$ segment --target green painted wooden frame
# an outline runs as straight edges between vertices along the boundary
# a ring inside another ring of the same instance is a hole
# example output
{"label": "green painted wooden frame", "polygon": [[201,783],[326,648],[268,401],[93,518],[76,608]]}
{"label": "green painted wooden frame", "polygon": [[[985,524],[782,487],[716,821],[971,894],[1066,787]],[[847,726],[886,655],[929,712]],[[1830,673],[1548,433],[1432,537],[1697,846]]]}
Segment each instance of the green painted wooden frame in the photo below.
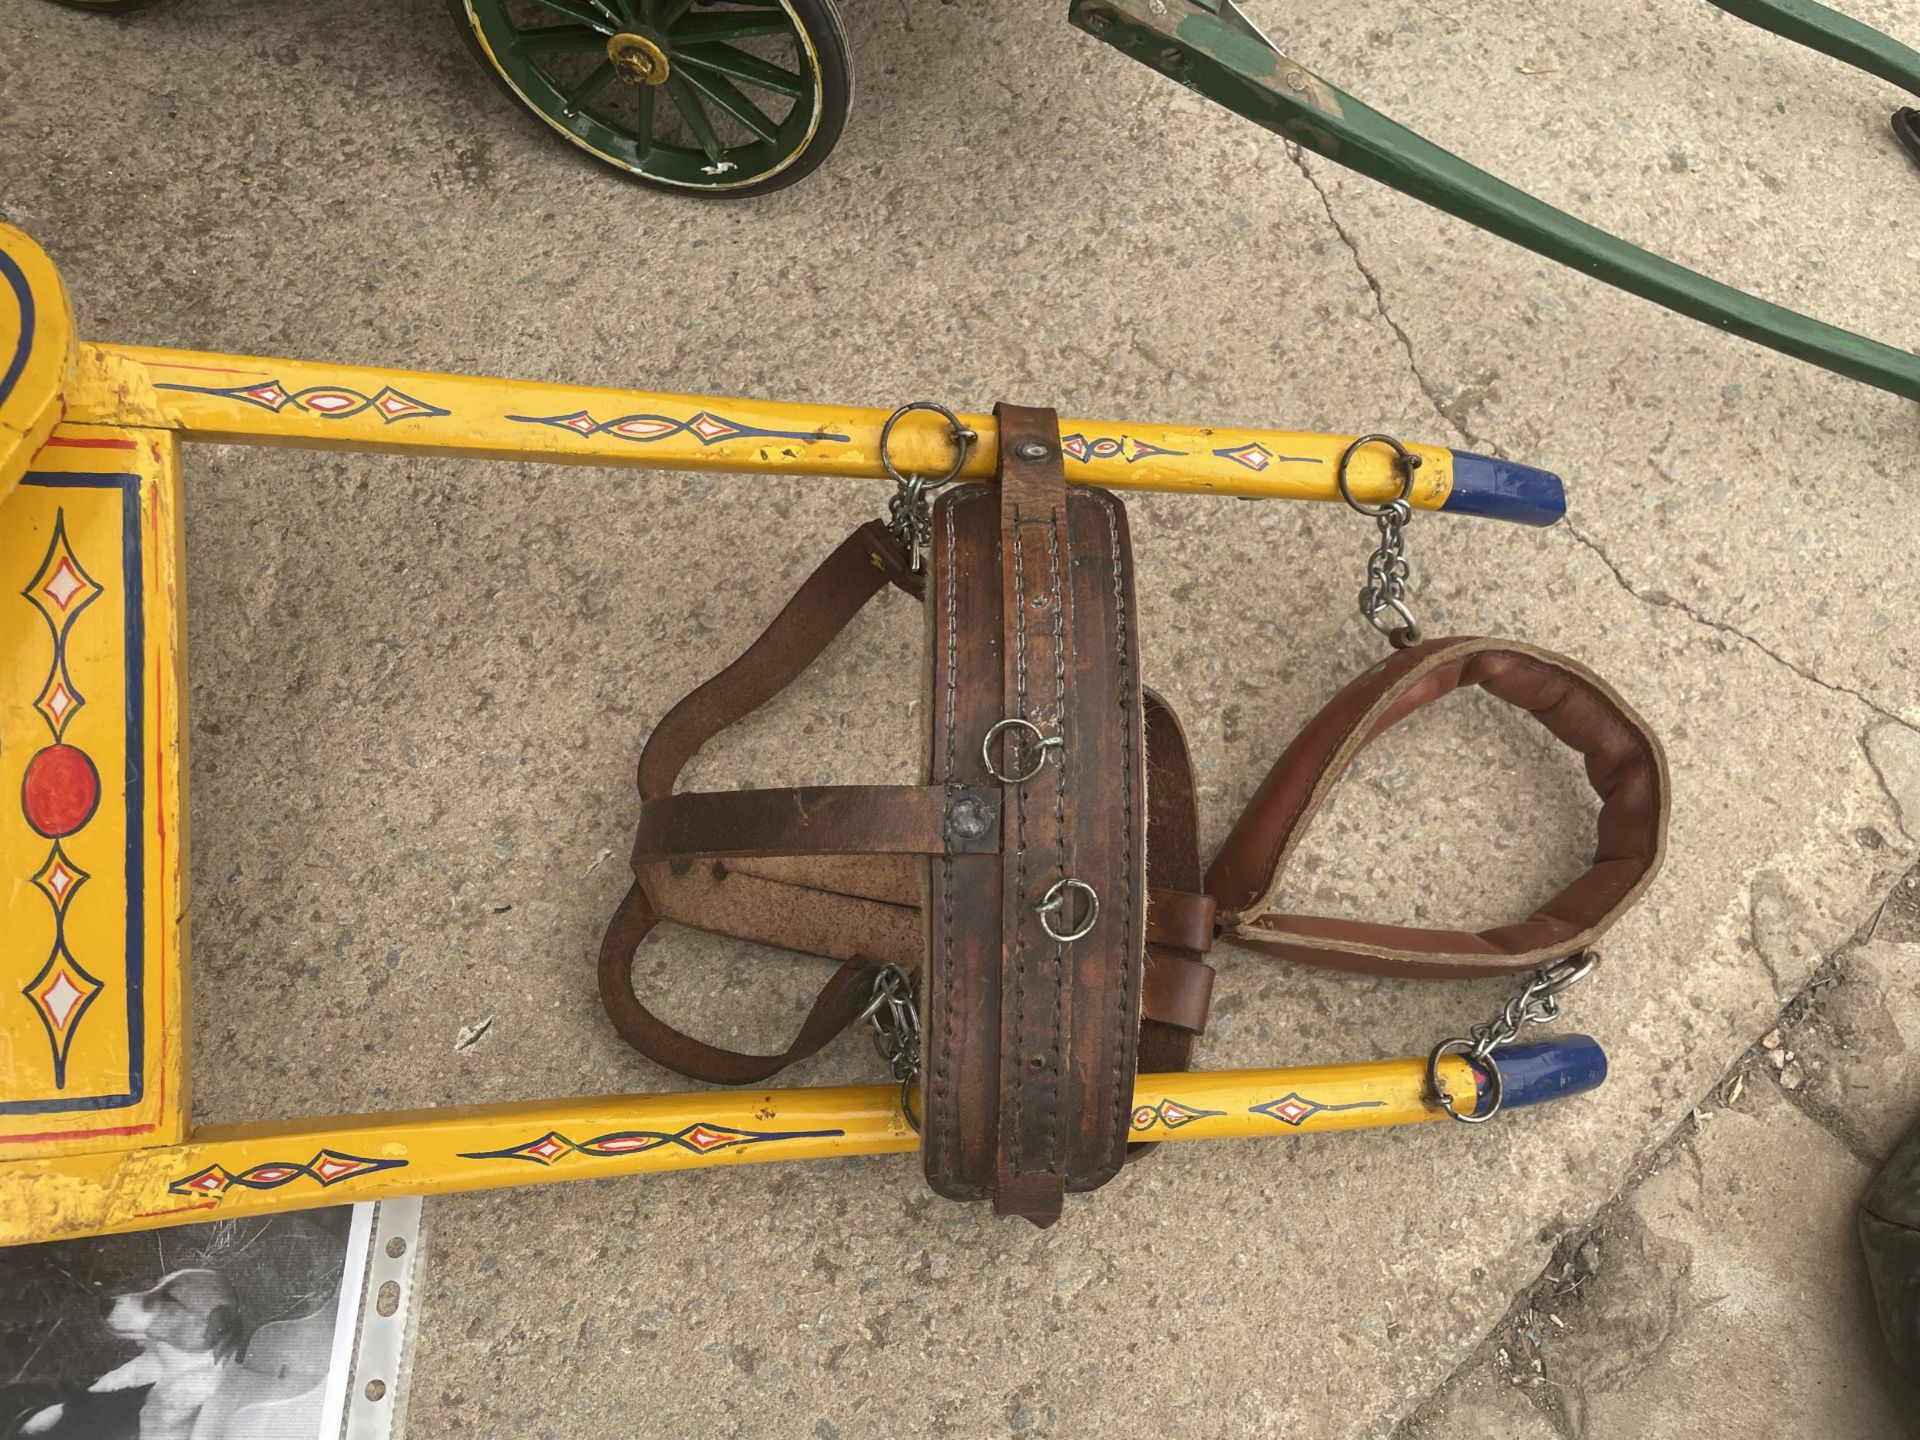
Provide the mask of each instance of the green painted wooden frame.
{"label": "green painted wooden frame", "polygon": [[[1228,0],[1071,0],[1072,23],[1189,88],[1304,147],[1531,250],[1687,316],[1835,372],[1908,398],[1920,399],[1920,357],[1797,313],[1692,271],[1581,221],[1469,164],[1325,82],[1284,55]],[[1811,0],[1710,0],[1727,12],[1920,94],[1920,53]]]}

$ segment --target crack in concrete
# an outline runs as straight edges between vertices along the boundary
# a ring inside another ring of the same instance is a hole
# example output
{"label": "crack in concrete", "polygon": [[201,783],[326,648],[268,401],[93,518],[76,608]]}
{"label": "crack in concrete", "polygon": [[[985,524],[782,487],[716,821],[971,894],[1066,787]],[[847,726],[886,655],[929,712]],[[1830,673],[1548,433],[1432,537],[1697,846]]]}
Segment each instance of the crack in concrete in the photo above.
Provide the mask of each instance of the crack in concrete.
{"label": "crack in concrete", "polygon": [[1857,742],[1864,756],[1892,810],[1895,824],[1902,837],[1912,844],[1920,840],[1907,828],[1905,806],[1895,793],[1871,748],[1873,729],[1869,727],[1860,734]]}
{"label": "crack in concrete", "polygon": [[1577,542],[1592,552],[1606,567],[1623,590],[1643,605],[1674,610],[1711,629],[1737,638],[1806,681],[1830,692],[1851,698],[1886,720],[1920,735],[1920,725],[1889,709],[1862,691],[1827,680],[1782,654],[1751,634],[1730,623],[1713,618],[1686,602],[1663,591],[1647,592],[1636,586],[1599,543],[1584,533],[1568,518],[1562,518],[1561,525]]}
{"label": "crack in concrete", "polygon": [[[1326,191],[1305,159],[1305,151],[1289,141],[1283,146],[1290,160],[1315,193],[1328,220],[1372,294],[1377,313],[1398,340],[1411,375],[1441,420],[1476,451],[1510,459],[1498,443],[1478,433],[1465,417],[1459,397],[1448,398],[1422,370],[1409,332],[1395,319],[1388,306],[1383,286],[1366,262],[1355,239],[1340,220]],[[1824,679],[1734,625],[1710,617],[1684,601],[1663,592],[1647,593],[1635,586],[1596,540],[1581,532],[1568,516],[1561,522],[1570,534],[1604,563],[1622,589],[1641,603],[1676,610],[1702,625],[1740,639],[1770,659],[1823,689],[1853,698],[1886,719],[1920,735],[1920,725],[1893,712],[1860,691]],[[1677,486],[1679,482],[1655,459],[1647,462],[1655,472]]]}
{"label": "crack in concrete", "polygon": [[[1288,141],[1284,147],[1293,164],[1317,195],[1329,222],[1348,252],[1353,263],[1372,293],[1377,313],[1394,335],[1405,355],[1409,372],[1438,415],[1475,450],[1486,450],[1490,443],[1479,436],[1458,411],[1462,409],[1457,398],[1449,400],[1421,369],[1410,335],[1389,310],[1382,285],[1365,261],[1356,242],[1336,214],[1327,192],[1306,162],[1304,151],[1296,144]],[[1489,453],[1503,454],[1496,448]]]}
{"label": "crack in concrete", "polygon": [[[1390,1433],[1390,1440],[1413,1440],[1420,1435],[1423,1412],[1456,1387],[1476,1368],[1487,1364],[1498,1338],[1515,1330],[1517,1318],[1530,1308],[1554,1268],[1554,1256],[1573,1254],[1587,1238],[1598,1232],[1639,1187],[1678,1151],[1686,1151],[1696,1166],[1696,1179],[1703,1177],[1700,1158],[1692,1143],[1698,1127],[1693,1115],[1707,1109],[1738,1075],[1763,1075],[1786,1105],[1813,1123],[1871,1170],[1877,1170],[1886,1157],[1874,1155],[1814,1105],[1804,1091],[1787,1090],[1764,1056],[1763,1037],[1775,1030],[1789,1031],[1816,1001],[1820,993],[1840,979],[1840,962],[1849,952],[1872,939],[1888,900],[1884,896],[1871,915],[1847,938],[1830,951],[1800,989],[1784,1002],[1754,1042],[1739,1053],[1662,1140],[1652,1146],[1612,1193],[1599,1203],[1584,1222],[1563,1230],[1548,1261],[1534,1278],[1517,1290],[1507,1310],[1459,1365],[1403,1414]],[[1534,1387],[1522,1387],[1523,1396],[1553,1429],[1568,1440],[1582,1440],[1564,1410],[1545,1403]]]}
{"label": "crack in concrete", "polygon": [[1748,942],[1768,974],[1771,990],[1776,1001],[1780,1000],[1782,993],[1782,979],[1779,969],[1761,938],[1761,923],[1758,911],[1763,898],[1759,886],[1756,882],[1748,887]]}
{"label": "crack in concrete", "polygon": [[1835,1122],[1833,1116],[1822,1109],[1806,1095],[1804,1086],[1798,1090],[1790,1090],[1781,1083],[1780,1076],[1769,1064],[1755,1067],[1766,1073],[1775,1091],[1787,1106],[1828,1135],[1871,1172],[1879,1169],[1887,1157],[1872,1152],[1856,1135],[1850,1134]]}
{"label": "crack in concrete", "polygon": [[[1370,291],[1380,320],[1391,330],[1405,356],[1408,370],[1439,418],[1477,451],[1507,458],[1499,444],[1483,436],[1466,420],[1458,397],[1449,399],[1421,368],[1410,334],[1392,315],[1383,289],[1298,146],[1288,141],[1284,147],[1291,162],[1314,191],[1329,222]],[[1920,725],[1894,712],[1859,690],[1824,679],[1733,624],[1712,618],[1686,602],[1665,592],[1643,593],[1597,541],[1580,531],[1568,516],[1561,522],[1575,541],[1593,553],[1627,594],[1643,605],[1675,610],[1702,626],[1732,636],[1816,687],[1853,699],[1883,719],[1920,735]],[[1563,1234],[1561,1247],[1592,1233],[1642,1184],[1660,1159],[1678,1148],[1692,1157],[1697,1179],[1703,1181],[1702,1162],[1690,1142],[1697,1104],[1581,1225]],[[1415,1434],[1421,1412],[1460,1382],[1485,1357],[1484,1352],[1511,1326],[1522,1305],[1529,1305],[1550,1271],[1551,1262],[1517,1294],[1508,1311],[1470,1355],[1404,1415],[1391,1432],[1396,1439]],[[1863,1153],[1859,1144],[1806,1102],[1807,1097],[1785,1088],[1768,1065],[1753,1063],[1760,1048],[1758,1040],[1741,1052],[1700,1099],[1709,1103],[1743,1067],[1764,1072],[1785,1102],[1871,1167],[1879,1161]],[[1858,933],[1832,952],[1801,989],[1784,1002],[1767,1034],[1815,996],[1843,953],[1863,937]],[[1526,1399],[1558,1434],[1577,1440],[1571,1417],[1525,1390]],[[1777,999],[1782,979],[1754,932],[1750,897],[1749,928]],[[1894,797],[1862,734],[1860,747],[1889,802]],[[1884,908],[1884,900],[1862,928],[1869,936]],[[1897,826],[1911,843],[1899,805],[1893,803]],[[1648,465],[1672,482],[1664,467],[1650,457]]]}

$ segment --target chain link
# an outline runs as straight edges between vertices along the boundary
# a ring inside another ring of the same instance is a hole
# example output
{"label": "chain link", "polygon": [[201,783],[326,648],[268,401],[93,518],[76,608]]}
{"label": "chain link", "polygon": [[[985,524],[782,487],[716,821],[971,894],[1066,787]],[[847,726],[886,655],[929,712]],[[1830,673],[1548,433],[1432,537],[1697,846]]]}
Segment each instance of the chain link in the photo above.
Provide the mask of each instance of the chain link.
{"label": "chain link", "polygon": [[[1361,615],[1398,650],[1417,643],[1421,633],[1406,601],[1414,576],[1407,555],[1405,529],[1413,514],[1409,501],[1415,473],[1423,461],[1398,439],[1386,434],[1370,434],[1355,439],[1342,455],[1336,478],[1341,495],[1351,509],[1375,521],[1380,538],[1366,565],[1366,582],[1358,597]],[[1355,454],[1375,442],[1392,448],[1402,476],[1400,490],[1392,499],[1373,507],[1354,499],[1347,472]]]}
{"label": "chain link", "polygon": [[1375,518],[1380,541],[1366,562],[1366,582],[1359,595],[1360,614],[1398,650],[1419,642],[1420,630],[1405,600],[1413,583],[1413,570],[1407,557],[1405,527],[1413,512],[1404,500],[1390,501]]}
{"label": "chain link", "polygon": [[873,1026],[876,1049],[888,1065],[891,1077],[900,1083],[900,1107],[909,1127],[919,1134],[920,1125],[909,1104],[911,1086],[919,1079],[921,1063],[921,1025],[910,976],[898,965],[888,964],[875,971],[873,999],[863,1013]]}
{"label": "chain link", "polygon": [[918,475],[898,482],[895,492],[888,502],[888,530],[909,556],[915,568],[919,565],[918,557],[932,545],[930,504],[927,498],[931,488]]}
{"label": "chain link", "polygon": [[[1444,1040],[1430,1052],[1427,1068],[1428,1087],[1433,1099],[1452,1119],[1465,1123],[1485,1123],[1501,1108],[1503,1081],[1494,1053],[1515,1043],[1528,1027],[1554,1022],[1560,1015],[1559,995],[1591,973],[1601,957],[1595,952],[1583,951],[1535,971],[1520,994],[1511,999],[1495,1019],[1472,1027],[1468,1036]],[[1458,1053],[1486,1071],[1491,1096],[1486,1110],[1472,1109],[1461,1111],[1439,1078],[1439,1062],[1449,1053]]]}
{"label": "chain link", "polygon": [[[954,412],[934,401],[913,401],[896,409],[883,424],[879,442],[879,458],[884,471],[896,481],[896,490],[888,504],[888,530],[907,553],[913,569],[919,570],[923,552],[931,546],[932,530],[929,496],[958,476],[979,436],[976,430],[962,423]],[[931,478],[901,472],[891,456],[891,434],[902,418],[915,411],[930,411],[946,419],[957,451],[946,474]]]}

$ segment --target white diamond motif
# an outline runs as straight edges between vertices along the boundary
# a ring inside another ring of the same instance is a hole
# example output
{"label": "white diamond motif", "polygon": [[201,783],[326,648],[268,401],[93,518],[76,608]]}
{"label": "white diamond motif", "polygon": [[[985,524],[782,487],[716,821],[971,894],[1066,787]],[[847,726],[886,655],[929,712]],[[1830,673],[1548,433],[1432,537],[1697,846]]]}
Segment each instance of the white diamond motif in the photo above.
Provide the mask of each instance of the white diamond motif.
{"label": "white diamond motif", "polygon": [[87,583],[78,574],[68,558],[62,555],[54,573],[41,588],[64,611],[70,604],[75,596],[87,588]]}
{"label": "white diamond motif", "polygon": [[56,1028],[64,1030],[75,1009],[86,997],[85,992],[76,987],[65,973],[61,973],[43,994],[42,999],[45,1008],[54,1021]]}

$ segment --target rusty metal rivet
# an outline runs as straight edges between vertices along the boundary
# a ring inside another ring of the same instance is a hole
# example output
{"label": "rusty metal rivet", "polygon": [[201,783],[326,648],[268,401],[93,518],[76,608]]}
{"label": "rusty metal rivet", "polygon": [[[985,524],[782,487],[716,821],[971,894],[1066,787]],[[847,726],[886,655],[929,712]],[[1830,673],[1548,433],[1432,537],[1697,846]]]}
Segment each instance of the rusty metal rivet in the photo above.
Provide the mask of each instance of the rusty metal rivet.
{"label": "rusty metal rivet", "polygon": [[957,802],[952,808],[949,818],[949,829],[954,836],[964,839],[976,839],[986,834],[991,825],[992,815],[988,808],[976,799],[968,798]]}
{"label": "rusty metal rivet", "polygon": [[1096,34],[1103,34],[1112,28],[1115,18],[1111,12],[1103,10],[1091,10],[1084,15],[1083,22],[1087,29]]}
{"label": "rusty metal rivet", "polygon": [[1016,448],[1016,454],[1023,459],[1033,461],[1042,460],[1048,457],[1050,450],[1044,443],[1033,441],[1020,443]]}

